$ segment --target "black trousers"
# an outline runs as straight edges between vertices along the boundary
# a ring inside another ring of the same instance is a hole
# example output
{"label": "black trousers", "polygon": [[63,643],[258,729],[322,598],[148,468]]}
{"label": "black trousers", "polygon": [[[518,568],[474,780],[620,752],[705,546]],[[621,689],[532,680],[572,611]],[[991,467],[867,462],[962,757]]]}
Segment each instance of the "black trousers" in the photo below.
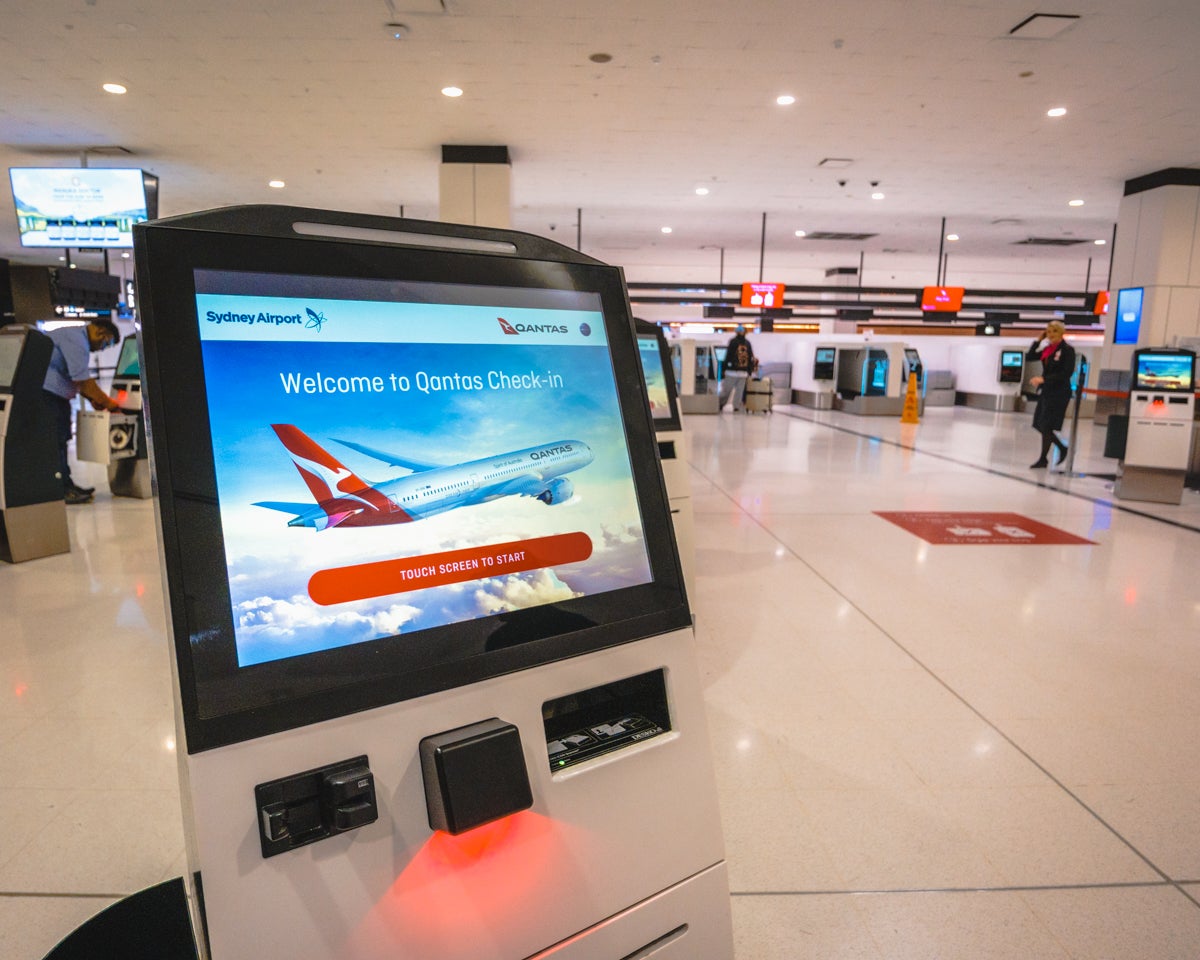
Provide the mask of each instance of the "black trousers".
{"label": "black trousers", "polygon": [[56,430],[60,465],[60,472],[65,488],[70,488],[73,484],[71,477],[68,455],[68,445],[73,433],[72,411],[70,401],[48,391],[43,391],[44,402],[51,411]]}

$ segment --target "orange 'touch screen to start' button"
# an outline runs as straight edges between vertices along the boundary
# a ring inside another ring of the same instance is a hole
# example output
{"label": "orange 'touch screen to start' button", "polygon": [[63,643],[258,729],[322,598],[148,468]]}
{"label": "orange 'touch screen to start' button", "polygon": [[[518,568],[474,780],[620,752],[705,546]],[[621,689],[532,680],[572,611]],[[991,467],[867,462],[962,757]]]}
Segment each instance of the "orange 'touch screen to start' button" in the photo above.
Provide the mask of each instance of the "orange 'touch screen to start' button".
{"label": "orange 'touch screen to start' button", "polygon": [[316,604],[329,605],[412,591],[582,561],[592,556],[592,540],[582,532],[570,533],[413,557],[346,566],[318,571],[308,581],[308,594]]}

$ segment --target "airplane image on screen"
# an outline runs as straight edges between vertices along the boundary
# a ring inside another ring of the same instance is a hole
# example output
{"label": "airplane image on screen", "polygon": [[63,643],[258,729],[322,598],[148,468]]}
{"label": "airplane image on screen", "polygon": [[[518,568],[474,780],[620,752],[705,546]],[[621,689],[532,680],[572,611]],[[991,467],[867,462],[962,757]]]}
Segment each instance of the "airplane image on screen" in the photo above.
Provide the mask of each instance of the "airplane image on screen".
{"label": "airplane image on screen", "polygon": [[588,466],[595,457],[589,445],[577,440],[563,440],[452,465],[429,464],[345,440],[334,441],[383,463],[413,471],[406,476],[373,484],[359,477],[293,424],[272,424],[272,428],[288,451],[316,504],[267,501],[253,505],[292,514],[287,526],[316,528],[361,527],[412,522],[464,506],[483,503],[507,496],[527,496],[552,506],[569,500],[575,490],[572,481],[563,475]]}

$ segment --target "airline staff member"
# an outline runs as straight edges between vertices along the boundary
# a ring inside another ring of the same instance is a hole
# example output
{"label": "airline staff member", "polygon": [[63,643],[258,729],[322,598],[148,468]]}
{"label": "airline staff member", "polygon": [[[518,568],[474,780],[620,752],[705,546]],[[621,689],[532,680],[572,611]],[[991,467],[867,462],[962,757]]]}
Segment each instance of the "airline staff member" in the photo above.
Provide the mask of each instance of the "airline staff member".
{"label": "airline staff member", "polygon": [[94,489],[76,486],[71,477],[67,448],[72,435],[71,401],[80,393],[96,408],[119,412],[120,406],[103,391],[88,371],[89,354],[106,348],[118,342],[121,334],[110,319],[96,319],[83,326],[61,327],[47,333],[55,345],[43,386],[43,398],[54,414],[60,458],[60,472],[63,480],[66,504],[88,503],[93,499]]}
{"label": "airline staff member", "polygon": [[1040,458],[1030,466],[1033,470],[1048,467],[1048,454],[1052,444],[1057,447],[1060,462],[1066,461],[1067,447],[1056,435],[1054,431],[1061,429],[1072,393],[1071,378],[1075,368],[1076,353],[1073,347],[1064,341],[1065,325],[1059,321],[1050,321],[1042,336],[1033,342],[1027,354],[1027,361],[1041,360],[1043,375],[1030,378],[1030,387],[1041,388],[1033,420],[1033,426],[1042,435]]}

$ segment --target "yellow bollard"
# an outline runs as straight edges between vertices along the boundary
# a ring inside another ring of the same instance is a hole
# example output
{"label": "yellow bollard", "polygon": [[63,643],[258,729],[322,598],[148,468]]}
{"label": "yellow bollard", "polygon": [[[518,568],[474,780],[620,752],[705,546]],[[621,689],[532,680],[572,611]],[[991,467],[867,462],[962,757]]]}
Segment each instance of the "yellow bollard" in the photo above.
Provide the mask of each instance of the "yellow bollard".
{"label": "yellow bollard", "polygon": [[918,409],[919,411],[917,377],[915,372],[910,372],[908,379],[905,397],[901,419],[901,423],[908,424],[915,424],[919,423]]}

